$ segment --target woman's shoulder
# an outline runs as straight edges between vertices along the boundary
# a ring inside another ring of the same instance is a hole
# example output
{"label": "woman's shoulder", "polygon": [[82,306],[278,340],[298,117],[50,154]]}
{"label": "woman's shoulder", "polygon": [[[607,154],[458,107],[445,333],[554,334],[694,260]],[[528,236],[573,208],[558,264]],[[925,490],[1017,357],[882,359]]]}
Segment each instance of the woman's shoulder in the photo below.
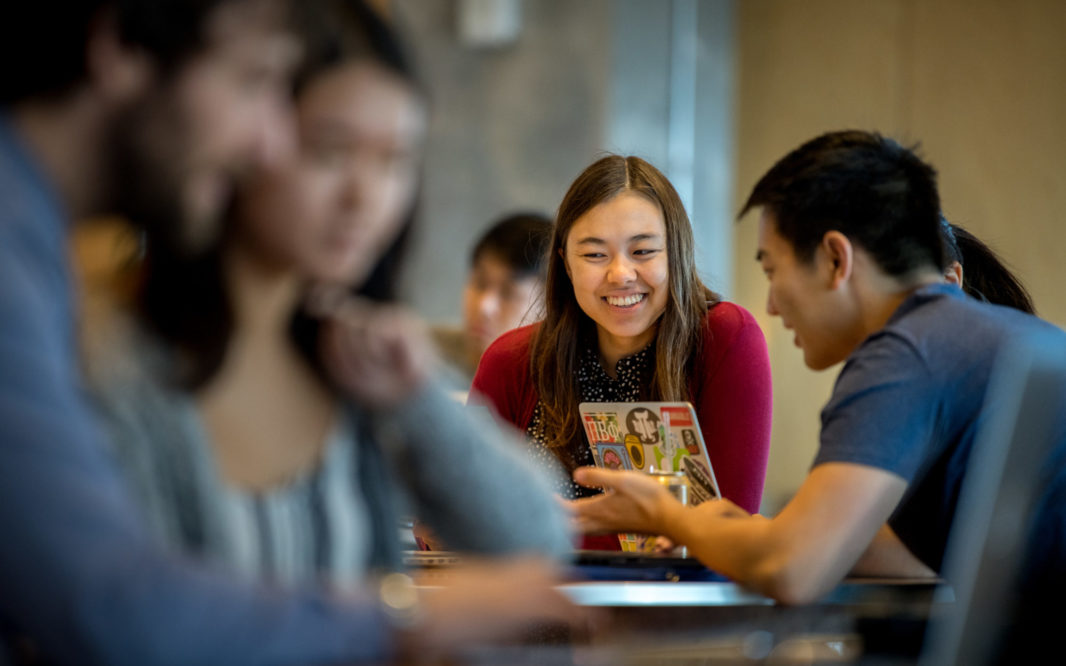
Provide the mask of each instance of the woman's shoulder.
{"label": "woman's shoulder", "polygon": [[492,396],[510,394],[516,387],[529,385],[532,336],[539,324],[533,324],[506,332],[494,341],[483,354],[472,384],[472,391]]}
{"label": "woman's shoulder", "polygon": [[742,353],[765,353],[766,345],[765,336],[758,322],[750,312],[741,306],[727,301],[719,301],[708,308],[703,331],[702,354],[706,361],[714,363],[733,351],[745,350]]}
{"label": "woman's shoulder", "polygon": [[745,328],[751,326],[759,327],[757,321],[750,312],[738,304],[727,301],[719,301],[708,306],[705,324],[710,331],[716,334],[736,333]]}
{"label": "woman's shoulder", "polygon": [[482,364],[487,359],[503,361],[508,360],[519,360],[523,358],[528,359],[533,336],[540,324],[539,322],[508,331],[496,339],[486,350],[482,358]]}

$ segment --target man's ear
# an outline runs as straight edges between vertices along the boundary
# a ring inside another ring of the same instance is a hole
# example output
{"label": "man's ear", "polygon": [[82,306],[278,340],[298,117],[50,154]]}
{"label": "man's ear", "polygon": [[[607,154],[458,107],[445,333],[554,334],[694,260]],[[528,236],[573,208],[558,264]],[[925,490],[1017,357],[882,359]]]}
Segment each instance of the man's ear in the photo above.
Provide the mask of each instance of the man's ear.
{"label": "man's ear", "polygon": [[830,287],[834,289],[839,287],[850,278],[854,267],[854,247],[848,237],[838,231],[827,231],[823,237],[820,247],[830,268]]}
{"label": "man's ear", "polygon": [[86,67],[89,86],[105,99],[121,103],[135,98],[147,89],[155,73],[152,59],[143,50],[123,43],[120,36],[117,18],[113,9],[101,10],[91,23],[86,44]]}

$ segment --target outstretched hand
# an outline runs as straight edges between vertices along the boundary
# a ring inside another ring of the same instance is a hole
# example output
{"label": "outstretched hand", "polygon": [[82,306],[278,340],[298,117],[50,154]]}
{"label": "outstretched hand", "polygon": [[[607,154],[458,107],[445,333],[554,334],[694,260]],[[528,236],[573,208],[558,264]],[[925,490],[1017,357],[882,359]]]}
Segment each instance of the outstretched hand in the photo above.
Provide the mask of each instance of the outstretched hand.
{"label": "outstretched hand", "polygon": [[575,528],[584,533],[615,532],[632,532],[650,534],[662,534],[672,514],[685,508],[669,492],[666,488],[645,474],[631,471],[615,471],[591,467],[583,467],[574,471],[574,479],[583,486],[604,488],[605,494],[568,502],[568,508],[572,514]]}
{"label": "outstretched hand", "polygon": [[354,400],[368,407],[379,409],[393,407],[418,391],[426,382],[436,361],[424,324],[418,317],[399,306],[378,304],[334,292],[318,292],[309,302],[309,310],[324,321],[319,343],[323,365],[334,382]]}

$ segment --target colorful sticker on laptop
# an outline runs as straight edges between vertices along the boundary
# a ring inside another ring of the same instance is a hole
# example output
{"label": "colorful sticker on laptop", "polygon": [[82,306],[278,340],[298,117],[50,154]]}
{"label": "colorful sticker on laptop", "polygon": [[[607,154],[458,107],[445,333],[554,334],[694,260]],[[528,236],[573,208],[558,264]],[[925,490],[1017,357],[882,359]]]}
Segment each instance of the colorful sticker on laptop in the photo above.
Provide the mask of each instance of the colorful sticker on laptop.
{"label": "colorful sticker on laptop", "polygon": [[644,448],[639,437],[633,434],[627,434],[624,439],[624,443],[629,455],[630,460],[634,468],[639,470],[644,468],[645,464]]}
{"label": "colorful sticker on laptop", "polygon": [[691,457],[685,457],[682,461],[682,467],[685,472],[689,482],[690,496],[689,503],[695,505],[711,499],[716,499],[718,496],[714,489],[709,470],[702,462]]}
{"label": "colorful sticker on laptop", "polygon": [[667,428],[671,429],[685,427],[693,427],[692,412],[686,407],[669,407],[665,406],[661,408],[662,419]]}
{"label": "colorful sticker on laptop", "polygon": [[[671,430],[664,436],[663,451],[663,458],[669,460],[671,471],[681,471],[681,459],[690,455],[688,451],[681,443],[677,430]],[[662,458],[657,457],[661,465]]]}
{"label": "colorful sticker on laptop", "polygon": [[618,536],[621,549],[625,552],[641,552],[643,544],[647,537],[644,535],[632,533],[619,533]]}
{"label": "colorful sticker on laptop", "polygon": [[637,436],[643,444],[654,445],[660,442],[659,416],[653,410],[639,406],[629,411],[625,418],[627,432]]}
{"label": "colorful sticker on laptop", "polygon": [[584,414],[584,424],[590,441],[596,443],[604,442],[617,443],[622,440],[622,433],[615,413],[611,412],[598,412],[590,414]]}
{"label": "colorful sticker on laptop", "polygon": [[616,444],[600,443],[597,446],[602,467],[614,470],[628,470],[632,469],[625,445]]}
{"label": "colorful sticker on laptop", "polygon": [[694,430],[690,428],[686,428],[681,431],[683,444],[688,453],[694,455],[699,453],[698,439],[697,438]]}

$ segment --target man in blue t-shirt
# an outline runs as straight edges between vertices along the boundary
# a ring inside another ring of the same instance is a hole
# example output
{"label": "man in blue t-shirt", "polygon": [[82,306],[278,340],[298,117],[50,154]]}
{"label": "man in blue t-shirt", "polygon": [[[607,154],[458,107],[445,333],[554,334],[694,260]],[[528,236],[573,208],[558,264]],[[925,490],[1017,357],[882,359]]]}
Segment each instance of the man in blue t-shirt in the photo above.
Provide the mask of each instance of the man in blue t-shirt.
{"label": "man in blue t-shirt", "polygon": [[[975,301],[944,281],[945,255],[940,234],[940,204],[933,168],[893,141],[867,132],[843,131],[816,137],[780,160],[756,185],[742,212],[760,208],[758,259],[769,281],[768,312],[782,318],[811,369],[820,370],[845,362],[822,416],[820,446],[813,468],[791,502],[773,519],[749,515],[725,500],[684,508],[639,475],[584,469],[575,474],[586,485],[612,487],[616,493],[577,502],[574,510],[586,530],[662,532],[714,569],[781,601],[798,604],[819,598],[849,573],[890,576],[931,576],[940,571],[960,487],[977,431],[994,361],[1005,344],[1035,333],[1066,343],[1065,332],[1020,311]],[[1044,573],[1030,570],[1031,580],[1058,580],[1066,552],[1061,510],[1049,510],[1054,502],[1045,501],[1038,535]],[[1066,446],[1066,419],[1058,426],[1059,451]],[[1047,398],[1058,401],[1066,418],[1066,391]]]}

